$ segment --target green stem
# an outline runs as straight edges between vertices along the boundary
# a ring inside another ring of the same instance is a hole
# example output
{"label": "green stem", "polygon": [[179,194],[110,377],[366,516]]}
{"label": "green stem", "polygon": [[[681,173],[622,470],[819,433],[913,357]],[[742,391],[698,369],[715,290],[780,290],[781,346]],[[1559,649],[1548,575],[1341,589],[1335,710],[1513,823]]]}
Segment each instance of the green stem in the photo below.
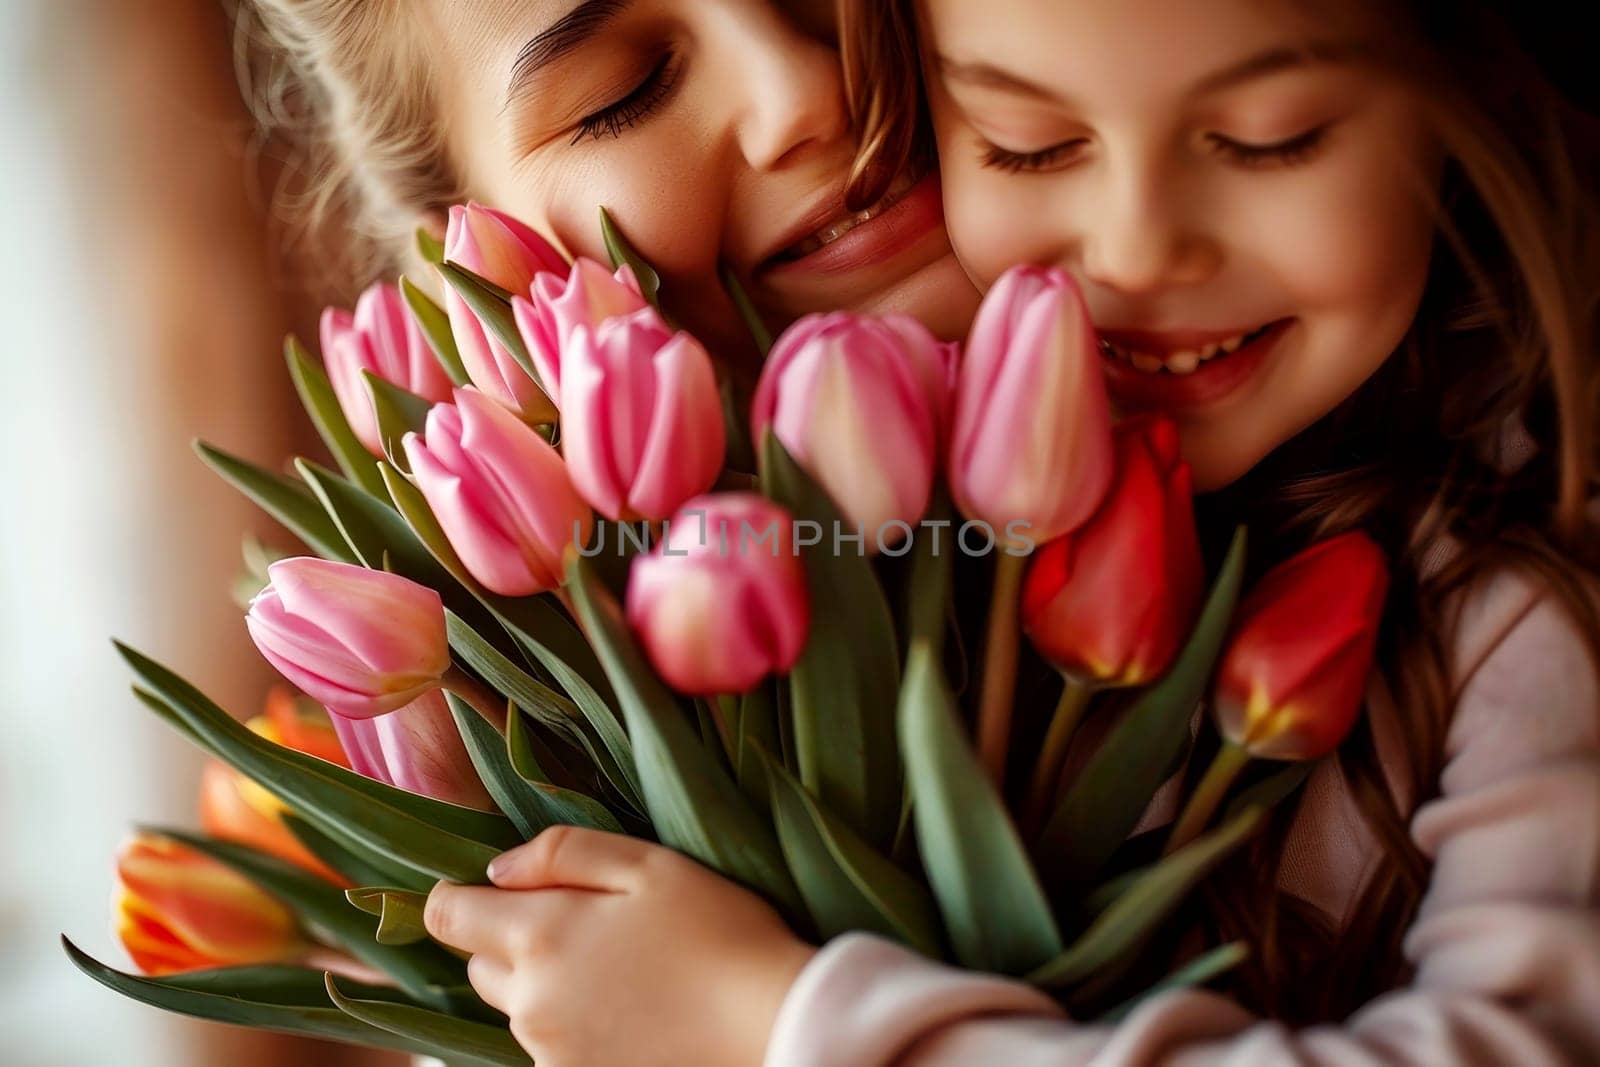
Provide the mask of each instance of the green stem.
{"label": "green stem", "polygon": [[1174,826],[1162,854],[1169,855],[1194,839],[1204,830],[1229,788],[1251,758],[1247,750],[1225,740]]}
{"label": "green stem", "polygon": [[740,765],[739,736],[739,698],[732,694],[719,694],[709,703],[726,751],[736,772]]}
{"label": "green stem", "polygon": [[977,745],[980,762],[999,790],[1004,791],[1004,779],[1019,650],[1019,598],[1027,557],[1002,552],[997,561],[985,643],[981,699],[977,723]]}
{"label": "green stem", "polygon": [[1026,825],[1036,827],[1040,825],[1056,793],[1057,780],[1071,740],[1094,691],[1094,687],[1063,673],[1063,689],[1049,726],[1033,775],[1026,812]]}

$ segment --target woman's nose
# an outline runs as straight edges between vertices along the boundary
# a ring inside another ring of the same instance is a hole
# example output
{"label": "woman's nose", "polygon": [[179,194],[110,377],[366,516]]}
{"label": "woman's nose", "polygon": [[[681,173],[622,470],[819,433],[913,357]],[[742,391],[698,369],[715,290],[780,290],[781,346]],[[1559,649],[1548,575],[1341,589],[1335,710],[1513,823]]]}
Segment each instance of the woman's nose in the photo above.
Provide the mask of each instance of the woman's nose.
{"label": "woman's nose", "polygon": [[788,164],[816,147],[834,145],[850,131],[838,53],[802,31],[768,4],[752,5],[724,39],[731,50],[729,97],[739,102],[734,117],[737,145],[751,169],[769,170]]}
{"label": "woman's nose", "polygon": [[1079,221],[1081,268],[1086,278],[1107,288],[1132,294],[1147,293],[1165,288],[1196,284],[1209,278],[1218,266],[1219,248],[1183,204],[1180,192],[1149,181],[1114,180],[1116,185],[1092,203],[1077,205],[1085,211]]}

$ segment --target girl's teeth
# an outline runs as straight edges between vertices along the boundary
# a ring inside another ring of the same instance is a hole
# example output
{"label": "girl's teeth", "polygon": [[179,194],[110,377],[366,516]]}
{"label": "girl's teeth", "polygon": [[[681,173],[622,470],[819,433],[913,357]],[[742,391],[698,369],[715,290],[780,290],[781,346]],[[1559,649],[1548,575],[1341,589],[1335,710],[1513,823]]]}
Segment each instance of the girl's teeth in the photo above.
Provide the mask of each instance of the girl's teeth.
{"label": "girl's teeth", "polygon": [[1198,366],[1200,362],[1200,354],[1194,351],[1183,351],[1169,356],[1165,362],[1165,366],[1170,372],[1181,375],[1186,375],[1193,372]]}
{"label": "girl's teeth", "polygon": [[1227,339],[1220,344],[1222,352],[1231,353],[1237,350],[1242,344],[1244,339],[1244,335],[1240,335],[1235,337]]}
{"label": "girl's teeth", "polygon": [[1136,369],[1148,373],[1155,373],[1163,367],[1163,361],[1160,357],[1141,352],[1132,352],[1131,361]]}
{"label": "girl's teeth", "polygon": [[1199,357],[1202,361],[1210,359],[1214,356],[1221,350],[1221,345],[1214,343],[1209,343],[1200,348]]}

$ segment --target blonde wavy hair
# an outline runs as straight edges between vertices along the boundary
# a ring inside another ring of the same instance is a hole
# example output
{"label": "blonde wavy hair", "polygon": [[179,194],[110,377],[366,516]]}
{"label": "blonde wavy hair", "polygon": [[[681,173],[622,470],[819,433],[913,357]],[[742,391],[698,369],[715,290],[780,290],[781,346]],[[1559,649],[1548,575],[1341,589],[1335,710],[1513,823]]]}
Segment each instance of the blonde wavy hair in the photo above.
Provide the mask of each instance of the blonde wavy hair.
{"label": "blonde wavy hair", "polygon": [[414,235],[419,227],[437,228],[449,206],[466,195],[449,157],[436,99],[434,78],[411,5],[399,0],[234,0],[236,74],[257,124],[260,150],[282,154],[283,172],[273,192],[275,216],[320,276],[314,282],[333,292],[353,292],[375,277],[416,267]]}

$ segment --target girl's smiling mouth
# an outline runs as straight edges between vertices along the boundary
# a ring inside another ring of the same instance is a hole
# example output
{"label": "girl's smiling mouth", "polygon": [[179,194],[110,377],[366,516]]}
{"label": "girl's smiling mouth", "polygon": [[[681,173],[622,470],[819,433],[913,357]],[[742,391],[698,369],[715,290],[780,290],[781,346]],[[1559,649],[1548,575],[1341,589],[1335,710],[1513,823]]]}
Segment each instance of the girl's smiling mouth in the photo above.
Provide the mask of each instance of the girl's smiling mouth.
{"label": "girl's smiling mouth", "polygon": [[1206,331],[1174,331],[1100,330],[1098,334],[1109,396],[1125,412],[1153,410],[1168,412],[1194,408],[1220,400],[1248,381],[1263,364],[1295,319],[1285,317],[1255,328]]}

